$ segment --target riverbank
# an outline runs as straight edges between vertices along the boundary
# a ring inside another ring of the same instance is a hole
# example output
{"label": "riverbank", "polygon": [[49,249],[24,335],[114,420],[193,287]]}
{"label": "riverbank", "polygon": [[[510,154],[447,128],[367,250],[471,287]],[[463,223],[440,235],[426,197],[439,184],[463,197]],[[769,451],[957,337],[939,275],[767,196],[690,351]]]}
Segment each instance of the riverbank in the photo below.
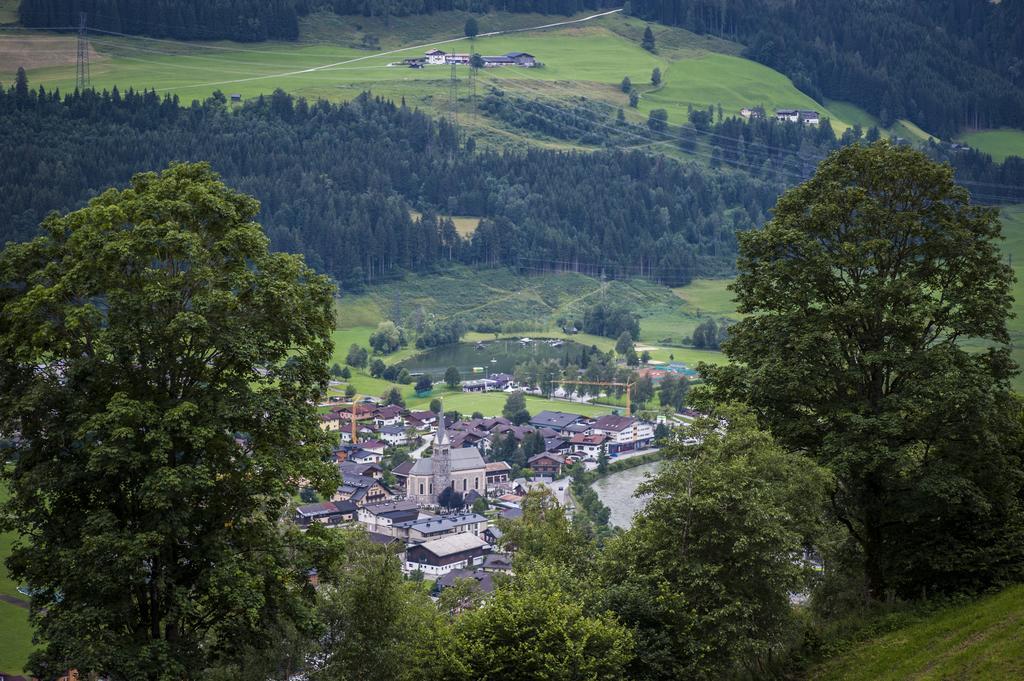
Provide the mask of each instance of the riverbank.
{"label": "riverbank", "polygon": [[621,527],[621,522],[616,525],[612,524],[612,509],[605,505],[594,487],[596,483],[617,473],[621,473],[641,466],[653,464],[662,461],[665,456],[660,449],[651,452],[634,456],[610,463],[605,471],[585,470],[573,476],[569,491],[573,498],[577,512],[583,516],[592,529],[599,541],[613,534],[616,526]]}

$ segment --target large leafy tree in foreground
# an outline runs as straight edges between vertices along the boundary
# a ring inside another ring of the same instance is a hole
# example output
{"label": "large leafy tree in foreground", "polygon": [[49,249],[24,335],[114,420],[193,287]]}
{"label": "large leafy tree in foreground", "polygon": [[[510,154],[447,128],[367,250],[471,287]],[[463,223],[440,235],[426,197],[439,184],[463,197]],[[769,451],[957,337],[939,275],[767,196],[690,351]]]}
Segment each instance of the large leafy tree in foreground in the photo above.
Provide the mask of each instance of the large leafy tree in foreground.
{"label": "large leafy tree in foreground", "polygon": [[0,431],[21,433],[17,463],[8,477],[14,495],[4,510],[5,525],[21,533],[8,564],[15,578],[32,588],[31,616],[42,644],[30,663],[35,674],[50,679],[65,665],[116,679],[188,679],[228,663],[237,651],[261,648],[289,619],[301,624],[309,613],[300,595],[306,571],[289,563],[296,539],[280,528],[279,513],[302,477],[326,488],[332,480],[332,470],[320,461],[325,442],[315,420],[314,399],[326,384],[333,319],[330,282],[309,270],[298,256],[268,253],[267,240],[256,223],[257,201],[226,188],[205,164],[196,164],[136,176],[126,190],[109,190],[79,211],[46,219],[41,236],[28,243],[8,246],[0,256]]}
{"label": "large leafy tree in foreground", "polygon": [[[635,494],[651,496],[645,508],[633,518],[633,527],[609,542],[597,565],[601,585],[595,598],[600,606],[609,609],[634,632],[635,652],[630,678],[647,680],[735,678],[764,672],[771,659],[784,651],[795,627],[789,595],[807,588],[808,566],[801,559],[804,548],[818,536],[829,476],[827,471],[778,445],[769,434],[757,428],[753,415],[731,407],[694,424],[687,432],[702,442],[692,449],[675,442],[664,449],[667,459],[656,476],[642,483]],[[720,418],[728,422],[728,428],[720,427]]]}
{"label": "large leafy tree in foreground", "polygon": [[1009,358],[1007,327],[1012,271],[1000,261],[997,211],[971,205],[968,192],[954,183],[951,168],[930,162],[922,153],[882,143],[839,150],[822,163],[813,179],[783,195],[765,229],[742,234],[735,292],[744,320],[732,326],[723,348],[733,362],[727,366],[702,368],[715,400],[741,400],[751,405],[781,444],[810,456],[836,473],[830,508],[856,544],[869,594],[877,598],[893,592],[919,596],[922,590],[973,588],[1020,571],[1024,544],[1021,540],[1021,410],[1008,385],[1017,368]]}

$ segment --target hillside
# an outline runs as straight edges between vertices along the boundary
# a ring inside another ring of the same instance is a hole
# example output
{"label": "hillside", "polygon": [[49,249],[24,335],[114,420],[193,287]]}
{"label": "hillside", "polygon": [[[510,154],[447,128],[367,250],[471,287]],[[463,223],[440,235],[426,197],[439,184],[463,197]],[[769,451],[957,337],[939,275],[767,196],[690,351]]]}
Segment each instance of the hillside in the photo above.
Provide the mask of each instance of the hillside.
{"label": "hillside", "polygon": [[956,679],[962,681],[1024,678],[1024,586],[1016,586],[969,604],[945,609],[918,622],[864,642],[815,669],[809,677],[816,680],[855,681],[873,681],[914,679],[921,680]]}
{"label": "hillside", "polygon": [[[270,42],[248,47],[225,42],[187,42],[92,34],[91,83],[98,88],[151,88],[178,95],[185,101],[206,98],[215,88],[250,99],[278,88],[309,99],[349,100],[366,90],[440,114],[448,110],[449,68],[442,66],[414,69],[390,65],[407,57],[421,56],[430,45],[461,36],[466,13],[450,12],[430,16],[393,19],[386,26],[381,19],[319,15],[302,20],[299,43]],[[655,55],[640,48],[644,23],[618,14],[582,23],[538,31],[442,43],[445,51],[496,54],[517,50],[533,53],[545,66],[540,69],[484,69],[478,73],[478,95],[494,85],[528,97],[545,96],[562,102],[581,95],[624,108],[629,116],[642,121],[651,108],[668,108],[670,123],[685,123],[687,106],[721,105],[727,114],[735,115],[743,106],[814,107],[831,118],[838,135],[854,122],[814,102],[782,74],[739,56],[742,45],[670,27],[655,27],[659,47]],[[75,86],[74,37],[19,33],[18,38],[0,35],[0,81],[10,82],[18,65],[25,65],[32,83],[69,92]],[[563,19],[543,15],[494,13],[480,18],[481,31],[502,31],[582,19],[586,14]],[[516,137],[499,126],[466,118],[461,121],[486,139],[496,135],[506,143]],[[627,96],[617,86],[627,75],[643,94],[638,111],[629,109]],[[458,70],[460,108],[464,114],[471,112],[466,69]],[[657,89],[648,83],[654,67],[662,70],[663,82]],[[41,52],[63,56],[63,63],[54,63],[56,56],[41,60]]]}
{"label": "hillside", "polygon": [[1019,56],[1024,52],[1024,16],[1021,3],[966,0],[940,0],[932,2],[880,2],[869,0],[633,0],[630,10],[641,17],[739,41],[747,45],[744,55],[779,70],[797,82],[801,90],[815,96],[852,101],[880,118],[886,127],[904,116],[923,128],[948,139],[964,128],[1024,127],[1024,81],[1021,77]]}

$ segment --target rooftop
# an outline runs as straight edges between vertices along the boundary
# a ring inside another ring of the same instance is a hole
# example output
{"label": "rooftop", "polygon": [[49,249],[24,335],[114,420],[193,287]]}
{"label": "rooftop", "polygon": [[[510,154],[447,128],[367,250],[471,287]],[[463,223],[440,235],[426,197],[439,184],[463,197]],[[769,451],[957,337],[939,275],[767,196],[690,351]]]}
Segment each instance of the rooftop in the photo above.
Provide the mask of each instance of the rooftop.
{"label": "rooftop", "polygon": [[450,535],[426,542],[421,547],[437,556],[445,556],[475,549],[479,549],[488,546],[486,542],[475,535],[470,533],[459,533]]}
{"label": "rooftop", "polygon": [[562,429],[583,419],[582,415],[548,410],[538,413],[530,419],[530,423],[535,426]]}
{"label": "rooftop", "polygon": [[608,431],[619,432],[631,427],[638,420],[634,417],[610,415],[600,416],[592,425],[592,428]]}

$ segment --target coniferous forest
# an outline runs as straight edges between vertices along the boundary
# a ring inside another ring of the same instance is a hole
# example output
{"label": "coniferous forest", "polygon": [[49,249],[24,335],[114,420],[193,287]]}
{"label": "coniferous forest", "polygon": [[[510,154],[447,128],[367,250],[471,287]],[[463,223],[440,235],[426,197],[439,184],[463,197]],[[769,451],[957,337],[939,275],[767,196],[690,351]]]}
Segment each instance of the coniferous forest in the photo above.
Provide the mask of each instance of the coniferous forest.
{"label": "coniferous forest", "polygon": [[884,127],[901,118],[908,118],[930,133],[947,137],[966,127],[1024,126],[1024,6],[1019,2],[983,2],[975,0],[938,0],[926,3],[885,0],[631,0],[631,12],[643,18],[736,40],[747,46],[744,55],[787,74],[799,88],[820,101],[821,97],[854,102],[881,119]]}
{"label": "coniferous forest", "polygon": [[20,7],[20,22],[29,27],[63,28],[78,26],[80,12],[87,12],[90,27],[106,31],[182,39],[226,39],[249,42],[273,39],[295,41],[298,37],[298,18],[311,12],[325,9],[339,14],[371,16],[402,16],[452,10],[483,12],[494,10],[566,15],[585,10],[615,6],[620,4],[612,0],[401,0],[386,2],[371,0],[177,0],[156,3],[149,0],[22,0]]}
{"label": "coniferous forest", "polygon": [[[605,276],[643,276],[680,286],[694,277],[728,273],[735,258],[735,232],[761,223],[782,187],[778,181],[707,169],[637,152],[572,153],[542,150],[466,153],[453,128],[422,113],[365,95],[347,104],[308,103],[281,92],[230,111],[221,95],[188,107],[153,93],[88,93],[63,96],[33,90],[24,85],[0,96],[0,120],[8,133],[0,142],[0,155],[24,161],[0,168],[2,241],[28,239],[48,211],[76,209],[105,186],[125,184],[135,172],[161,168],[173,161],[206,160],[232,184],[261,199],[260,220],[275,250],[303,253],[318,270],[329,274],[349,290],[402,270],[425,272],[444,262],[571,270]],[[484,218],[470,239],[460,236],[445,215],[470,215]]]}

